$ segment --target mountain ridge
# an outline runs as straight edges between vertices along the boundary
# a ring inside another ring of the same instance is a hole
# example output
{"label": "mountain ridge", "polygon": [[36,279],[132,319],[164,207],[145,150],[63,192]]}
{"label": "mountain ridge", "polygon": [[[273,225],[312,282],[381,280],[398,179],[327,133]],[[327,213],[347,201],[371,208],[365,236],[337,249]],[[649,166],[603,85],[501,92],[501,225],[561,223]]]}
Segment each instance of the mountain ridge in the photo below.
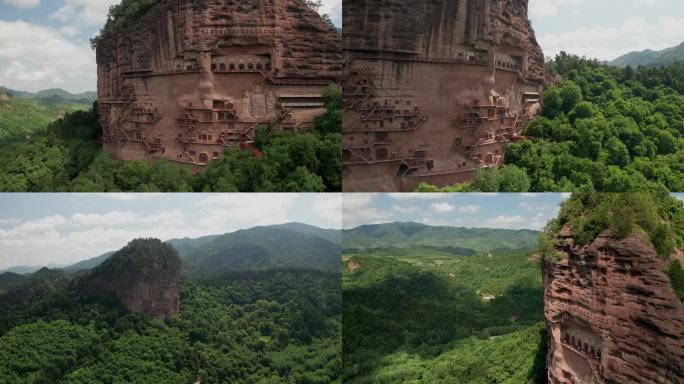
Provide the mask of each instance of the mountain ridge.
{"label": "mountain ridge", "polygon": [[532,248],[536,246],[539,232],[531,229],[514,230],[510,229],[474,228],[443,226],[433,226],[412,222],[397,222],[393,223],[365,225],[343,231],[344,249],[355,248],[359,249],[396,247],[403,248],[414,246],[453,247],[470,249],[480,252],[507,249],[512,250]]}
{"label": "mountain ridge", "polygon": [[[186,272],[197,274],[212,274],[211,267],[202,267],[202,263],[209,263],[218,268],[219,272],[252,269],[258,270],[269,269],[310,269],[326,271],[334,271],[340,267],[338,258],[326,257],[326,253],[341,254],[341,230],[321,228],[303,223],[291,222],[283,224],[267,226],[259,226],[218,235],[203,236],[195,239],[187,238],[170,239],[164,243],[174,247],[183,261]],[[112,251],[95,257],[77,262],[62,268],[66,273],[78,273],[93,269],[99,266],[116,252]],[[257,257],[265,264],[252,263],[240,257],[239,251]],[[241,258],[240,266],[236,269],[225,263],[234,262]],[[34,273],[42,268],[37,266],[27,273]],[[11,272],[18,267],[12,267],[0,272]],[[303,253],[298,241],[307,247]],[[274,235],[278,241],[273,241]],[[284,246],[285,242],[291,246]]]}
{"label": "mountain ridge", "polygon": [[97,93],[93,91],[88,91],[75,94],[60,88],[52,88],[43,90],[36,92],[32,92],[16,90],[2,86],[0,86],[0,93],[6,94],[11,97],[22,98],[29,98],[41,100],[50,100],[69,101],[86,104],[90,104],[97,100]]}
{"label": "mountain ridge", "polygon": [[643,66],[651,66],[670,65],[676,63],[680,63],[684,62],[684,41],[682,43],[676,46],[657,51],[649,49],[641,51],[633,51],[623,55],[609,62],[610,65],[621,67],[625,67],[630,66],[634,67]]}

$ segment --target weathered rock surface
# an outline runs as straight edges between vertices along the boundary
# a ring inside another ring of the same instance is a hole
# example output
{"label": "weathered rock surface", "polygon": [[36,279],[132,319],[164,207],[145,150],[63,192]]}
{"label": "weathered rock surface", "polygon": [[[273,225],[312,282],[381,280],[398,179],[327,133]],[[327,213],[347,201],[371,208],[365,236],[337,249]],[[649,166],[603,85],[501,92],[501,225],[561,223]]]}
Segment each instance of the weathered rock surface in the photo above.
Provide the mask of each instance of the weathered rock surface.
{"label": "weathered rock surface", "polygon": [[550,383],[669,383],[684,383],[684,308],[673,290],[668,277],[663,271],[666,266],[659,258],[646,235],[637,232],[620,241],[612,239],[610,231],[605,231],[591,244],[584,246],[573,245],[573,233],[568,224],[559,234],[568,243],[557,248],[563,258],[558,262],[543,262],[545,313],[549,330],[548,375]]}
{"label": "weathered rock surface", "polygon": [[442,186],[470,179],[478,168],[497,166],[503,162],[504,143],[518,139],[523,124],[537,113],[545,76],[544,59],[527,16],[528,0],[384,0],[345,0],[343,37],[345,50],[343,83],[346,109],[343,121],[344,188],[351,191],[413,190],[422,181]]}
{"label": "weathered rock surface", "polygon": [[103,130],[104,149],[125,160],[162,158],[199,167],[217,158],[229,146],[250,147],[258,124],[273,124],[284,130],[299,130],[311,126],[314,118],[324,112],[322,95],[326,86],[339,80],[341,73],[341,36],[300,0],[162,0],[124,32],[106,36],[97,46],[99,108]]}
{"label": "weathered rock surface", "polygon": [[145,314],[149,316],[162,319],[180,312],[180,294],[181,260],[174,248],[155,239],[141,239],[133,241],[121,250],[117,252],[96,268],[84,280],[82,289],[91,294],[110,294],[116,296],[123,305],[131,312]]}

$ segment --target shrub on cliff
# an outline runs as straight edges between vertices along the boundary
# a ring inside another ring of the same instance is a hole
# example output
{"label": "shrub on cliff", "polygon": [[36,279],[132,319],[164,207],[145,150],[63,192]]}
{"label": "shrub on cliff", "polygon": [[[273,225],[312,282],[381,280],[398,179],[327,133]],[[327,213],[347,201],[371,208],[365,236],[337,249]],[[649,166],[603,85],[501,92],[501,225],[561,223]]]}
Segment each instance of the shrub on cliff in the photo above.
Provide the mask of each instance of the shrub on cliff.
{"label": "shrub on cliff", "polygon": [[91,44],[94,49],[103,39],[115,33],[123,31],[147,11],[155,5],[161,2],[161,0],[124,0],[119,4],[110,6],[107,22],[98,35],[91,39]]}
{"label": "shrub on cliff", "polygon": [[684,302],[684,270],[681,265],[679,261],[675,260],[666,271],[672,283],[674,291],[679,296],[680,300]]}
{"label": "shrub on cliff", "polygon": [[667,260],[676,247],[681,245],[681,241],[684,231],[682,224],[684,212],[684,207],[681,201],[667,194],[629,193],[612,194],[608,193],[576,193],[562,205],[558,220],[558,230],[567,223],[571,224],[575,237],[575,242],[581,245],[590,243],[603,231],[609,228],[613,230],[613,236],[618,239],[622,239],[632,233],[637,228],[642,230],[648,234],[659,256]]}

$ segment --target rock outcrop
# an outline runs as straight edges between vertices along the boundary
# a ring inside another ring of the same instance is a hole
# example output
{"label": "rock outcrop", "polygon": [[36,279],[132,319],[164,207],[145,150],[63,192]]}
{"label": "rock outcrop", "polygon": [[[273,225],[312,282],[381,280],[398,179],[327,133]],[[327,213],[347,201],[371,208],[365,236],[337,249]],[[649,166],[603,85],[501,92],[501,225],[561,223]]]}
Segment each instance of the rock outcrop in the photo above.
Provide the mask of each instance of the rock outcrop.
{"label": "rock outcrop", "polygon": [[576,245],[572,229],[568,223],[560,232],[561,244],[555,248],[560,261],[544,261],[543,268],[545,311],[549,332],[549,349],[547,360],[549,383],[617,383],[669,384],[684,383],[684,307],[674,292],[668,277],[663,271],[667,264],[658,257],[648,237],[642,232],[636,231],[622,240],[613,240],[611,230],[605,230],[590,244],[583,246]]}
{"label": "rock outcrop", "polygon": [[263,124],[275,125],[281,129],[294,131],[309,128],[316,117],[324,112],[323,92],[328,85],[338,82],[341,75],[341,35],[301,0],[162,0],[122,32],[105,34],[97,44],[99,110],[103,132],[104,149],[124,160],[165,158],[197,169],[215,159],[228,147],[239,146],[257,152],[252,144],[257,126]]}
{"label": "rock outcrop", "polygon": [[469,180],[478,168],[499,166],[503,160],[505,143],[520,139],[521,126],[538,112],[545,78],[544,59],[527,16],[528,0],[388,0],[384,1],[345,0],[343,37],[345,50],[343,85],[346,110],[343,121],[344,188],[350,191],[375,191],[412,190],[422,181],[442,186]]}
{"label": "rock outcrop", "polygon": [[84,278],[82,282],[82,290],[90,294],[103,295],[113,295],[131,312],[145,314],[152,317],[163,319],[178,313],[180,309],[180,292],[181,260],[174,248],[156,239],[139,239],[131,242],[125,247],[111,256]]}

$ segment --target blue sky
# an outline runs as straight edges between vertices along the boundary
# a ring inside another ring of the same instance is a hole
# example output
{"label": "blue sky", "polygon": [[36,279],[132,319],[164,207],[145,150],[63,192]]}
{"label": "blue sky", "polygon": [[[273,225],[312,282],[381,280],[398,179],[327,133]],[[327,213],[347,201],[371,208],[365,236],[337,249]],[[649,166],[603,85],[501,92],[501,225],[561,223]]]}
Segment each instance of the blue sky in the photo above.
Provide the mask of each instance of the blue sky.
{"label": "blue sky", "polygon": [[[73,92],[94,91],[96,87],[95,57],[88,42],[104,23],[109,6],[120,0],[0,0],[0,85],[15,89],[33,91],[57,87]],[[530,0],[530,14],[537,36],[546,56],[552,57],[562,50],[608,61],[633,50],[662,49],[684,42],[684,0]],[[329,14],[337,25],[341,25],[342,0],[324,0],[321,12]]]}
{"label": "blue sky", "polygon": [[519,229],[542,229],[548,220],[556,216],[559,210],[559,204],[567,198],[570,194],[509,194],[505,193],[491,194],[470,193],[449,194],[390,193],[392,194],[343,194],[343,228],[353,228],[361,225],[394,222],[415,222],[438,226],[444,226]]}
{"label": "blue sky", "polygon": [[63,265],[94,257],[109,251],[119,249],[131,240],[140,237],[155,237],[164,240],[187,237],[194,238],[214,234],[221,234],[261,225],[301,222],[325,228],[341,228],[341,194],[0,194],[0,269],[18,265]]}

